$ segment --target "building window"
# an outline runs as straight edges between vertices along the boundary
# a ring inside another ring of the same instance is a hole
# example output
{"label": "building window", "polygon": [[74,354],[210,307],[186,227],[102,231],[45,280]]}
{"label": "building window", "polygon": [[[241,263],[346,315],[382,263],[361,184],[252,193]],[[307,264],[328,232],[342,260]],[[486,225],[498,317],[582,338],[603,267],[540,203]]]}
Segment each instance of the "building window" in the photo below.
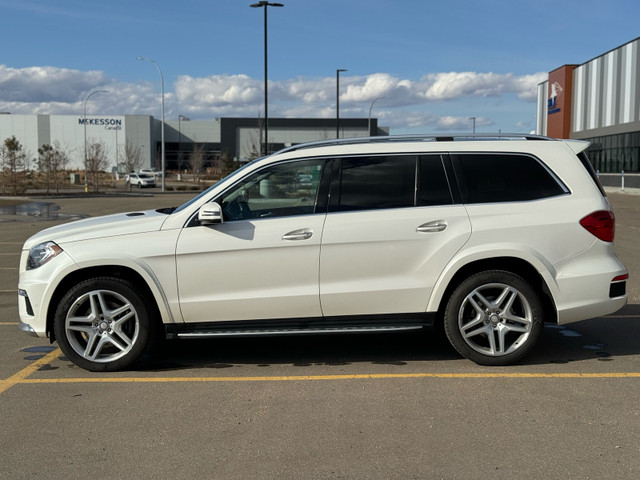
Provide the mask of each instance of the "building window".
{"label": "building window", "polygon": [[587,151],[590,160],[595,170],[601,173],[619,173],[623,171],[629,173],[640,173],[640,132],[631,132],[622,134],[591,138],[584,139],[592,143]]}

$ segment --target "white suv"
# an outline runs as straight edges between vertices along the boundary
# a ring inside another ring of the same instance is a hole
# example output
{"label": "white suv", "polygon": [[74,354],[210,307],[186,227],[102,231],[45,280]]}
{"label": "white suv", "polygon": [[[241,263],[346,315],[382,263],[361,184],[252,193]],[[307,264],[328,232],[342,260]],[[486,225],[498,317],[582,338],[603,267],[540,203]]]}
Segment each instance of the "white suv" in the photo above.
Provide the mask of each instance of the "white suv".
{"label": "white suv", "polygon": [[539,136],[501,136],[487,137],[389,137],[329,141],[295,146],[252,162],[178,208],[121,214],[83,220],[45,230],[26,241],[20,263],[19,307],[22,329],[58,341],[66,357],[82,367],[98,371],[122,369],[137,359],[161,335],[172,338],[248,335],[402,331],[442,322],[449,340],[459,353],[481,365],[505,365],[518,361],[533,348],[545,321],[563,324],[612,313],[625,304],[627,272],[613,252],[614,215],[585,154],[587,142],[554,140]]}

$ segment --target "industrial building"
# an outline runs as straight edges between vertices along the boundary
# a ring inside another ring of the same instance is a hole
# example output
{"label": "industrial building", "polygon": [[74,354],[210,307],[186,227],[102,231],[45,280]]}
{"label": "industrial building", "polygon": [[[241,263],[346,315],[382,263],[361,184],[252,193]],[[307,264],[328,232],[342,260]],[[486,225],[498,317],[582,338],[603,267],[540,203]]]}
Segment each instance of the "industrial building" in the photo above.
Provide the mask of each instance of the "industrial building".
{"label": "industrial building", "polygon": [[[44,144],[59,145],[70,157],[70,168],[81,168],[84,163],[85,144],[101,143],[106,147],[111,168],[118,166],[127,141],[141,147],[143,158],[142,168],[161,168],[161,121],[147,115],[30,115],[0,113],[0,141],[15,136],[31,159],[35,159],[39,148]],[[257,156],[261,150],[263,119],[251,118],[222,118],[211,120],[191,120],[181,115],[178,119],[165,121],[165,154],[167,170],[185,169],[190,155],[196,145],[202,150],[206,159],[212,159],[225,152],[237,162],[243,163]],[[317,119],[269,118],[269,153],[291,145],[312,141],[336,138],[336,119]],[[341,118],[339,124],[341,138],[388,135],[388,128],[379,128],[376,118]]]}
{"label": "industrial building", "polygon": [[600,174],[608,174],[609,180],[602,183],[617,185],[624,172],[629,175],[627,186],[634,186],[628,182],[638,183],[640,170],[640,38],[631,41],[580,65],[568,64],[551,71],[548,80],[538,85],[537,106],[537,133],[557,138],[582,139],[591,142],[588,152],[591,162]]}

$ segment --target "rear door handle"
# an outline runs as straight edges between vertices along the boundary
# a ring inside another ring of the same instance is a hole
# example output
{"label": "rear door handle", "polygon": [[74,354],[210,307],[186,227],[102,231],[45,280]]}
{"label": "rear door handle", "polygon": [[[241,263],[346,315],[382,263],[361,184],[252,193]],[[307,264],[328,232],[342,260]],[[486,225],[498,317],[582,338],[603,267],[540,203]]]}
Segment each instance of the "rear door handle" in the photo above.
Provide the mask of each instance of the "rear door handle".
{"label": "rear door handle", "polygon": [[421,225],[416,228],[416,232],[427,233],[441,232],[446,229],[448,225],[445,220],[438,220],[430,222]]}
{"label": "rear door handle", "polygon": [[284,240],[305,240],[311,238],[313,234],[313,230],[308,228],[301,229],[295,230],[286,234],[281,238]]}

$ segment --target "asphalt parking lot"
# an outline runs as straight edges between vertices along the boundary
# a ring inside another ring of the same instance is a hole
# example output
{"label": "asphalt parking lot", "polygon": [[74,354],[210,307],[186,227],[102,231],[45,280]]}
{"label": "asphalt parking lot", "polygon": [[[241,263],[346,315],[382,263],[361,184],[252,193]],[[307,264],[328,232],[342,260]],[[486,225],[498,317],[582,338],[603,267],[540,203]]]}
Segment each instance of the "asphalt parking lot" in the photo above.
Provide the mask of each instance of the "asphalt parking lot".
{"label": "asphalt parking lot", "polygon": [[84,216],[178,205],[192,194],[157,194],[153,196],[40,200],[40,216],[23,215],[16,201],[0,200],[0,479],[44,478],[299,479],[329,478],[346,479],[554,479],[640,479],[640,257],[637,246],[640,233],[640,196],[626,192],[609,194],[617,217],[616,251],[631,273],[629,305],[615,314],[562,327],[547,327],[534,353],[518,366],[499,368],[480,367],[460,357],[435,333],[272,338],[168,342],[159,356],[147,359],[131,371],[99,374],[83,371],[64,358],[56,346],[17,330],[17,288],[20,248],[26,238],[44,228]]}

